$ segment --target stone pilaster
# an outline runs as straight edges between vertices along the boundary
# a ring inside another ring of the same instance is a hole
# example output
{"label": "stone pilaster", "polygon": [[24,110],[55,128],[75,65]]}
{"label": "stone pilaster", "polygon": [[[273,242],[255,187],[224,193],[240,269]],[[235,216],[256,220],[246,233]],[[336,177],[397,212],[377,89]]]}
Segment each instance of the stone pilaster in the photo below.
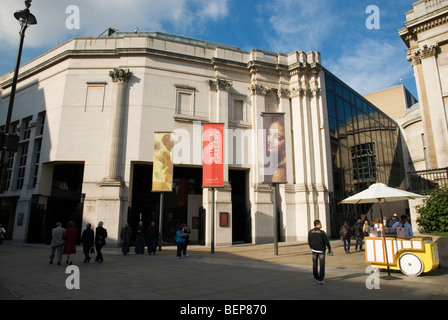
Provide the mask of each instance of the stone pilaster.
{"label": "stone pilaster", "polygon": [[109,164],[108,174],[104,180],[108,182],[121,182],[122,180],[121,164],[123,152],[123,143],[126,108],[127,88],[128,82],[132,74],[129,70],[119,69],[115,69],[109,73],[109,74],[116,86],[116,94],[111,117],[111,130],[110,141]]}

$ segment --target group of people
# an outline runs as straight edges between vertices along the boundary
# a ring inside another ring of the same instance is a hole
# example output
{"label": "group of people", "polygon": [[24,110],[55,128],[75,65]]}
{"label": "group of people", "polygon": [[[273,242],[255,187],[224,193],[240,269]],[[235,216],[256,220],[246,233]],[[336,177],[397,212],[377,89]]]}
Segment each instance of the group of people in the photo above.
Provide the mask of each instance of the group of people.
{"label": "group of people", "polygon": [[[325,284],[324,278],[325,276],[325,254],[328,247],[328,255],[333,255],[329,240],[325,232],[321,230],[322,226],[321,222],[318,220],[314,220],[314,228],[309,231],[308,236],[308,244],[312,252],[313,276],[316,281],[321,284]],[[359,218],[351,227],[346,220],[340,230],[340,237],[343,242],[345,252],[350,254],[350,239],[352,235],[356,238],[355,246],[355,250],[362,249],[363,241],[364,237],[370,236],[370,222],[366,219],[363,221]],[[396,213],[386,224],[393,229],[403,228],[405,232],[405,237],[413,237],[413,231],[406,215],[402,215],[399,221]],[[375,224],[375,227],[382,227],[376,224]]]}
{"label": "group of people", "polygon": [[[145,241],[147,245],[147,250],[149,255],[155,255],[160,238],[159,230],[156,226],[154,221],[151,221],[150,225],[146,228],[141,220],[136,228],[135,253],[143,255],[145,250]],[[190,240],[190,235],[191,231],[185,223],[178,226],[174,240],[177,246],[176,256],[178,259],[188,256],[187,251],[187,247]],[[131,240],[133,233],[132,229],[127,222],[121,230],[120,235],[121,246],[123,255],[126,255],[130,252]]]}
{"label": "group of people", "polygon": [[[350,254],[351,238],[354,237],[355,239],[355,249],[357,252],[358,248],[362,251],[363,241],[364,237],[367,237],[371,235],[371,228],[369,220],[366,218],[363,223],[361,219],[359,219],[351,227],[346,220],[340,230],[340,236],[342,241],[344,245],[344,249],[347,254]],[[398,220],[398,216],[395,212],[394,215],[388,220],[384,221],[384,225],[391,229],[393,233],[398,228],[404,228],[404,237],[412,237],[414,236],[411,225],[408,221],[407,215],[402,215]],[[382,225],[380,219],[373,219],[373,227],[379,230],[382,230]]]}
{"label": "group of people", "polygon": [[[152,220],[146,231],[142,221],[140,221],[136,229],[136,233],[135,254],[144,254],[145,243],[145,239],[146,239],[148,250],[148,254],[151,255],[151,254],[155,255],[160,235],[159,236],[159,231],[154,222]],[[133,233],[131,228],[127,222],[121,230],[120,235],[121,246],[123,255],[127,255],[129,253],[131,244],[131,240]]]}
{"label": "group of people", "polygon": [[[67,229],[63,228],[61,222],[57,222],[55,227],[52,231],[51,252],[49,264],[53,264],[54,257],[57,255],[57,264],[60,265],[62,260],[62,255],[67,255],[66,264],[72,264],[72,255],[76,253],[76,245],[79,233],[72,220],[68,224]],[[101,250],[106,243],[107,231],[103,226],[103,222],[100,221],[94,233],[89,222],[82,233],[80,241],[83,247],[84,259],[83,263],[87,263],[91,260],[90,253],[93,253],[95,247],[97,255],[96,256],[95,261],[101,263],[103,262],[103,256]]]}

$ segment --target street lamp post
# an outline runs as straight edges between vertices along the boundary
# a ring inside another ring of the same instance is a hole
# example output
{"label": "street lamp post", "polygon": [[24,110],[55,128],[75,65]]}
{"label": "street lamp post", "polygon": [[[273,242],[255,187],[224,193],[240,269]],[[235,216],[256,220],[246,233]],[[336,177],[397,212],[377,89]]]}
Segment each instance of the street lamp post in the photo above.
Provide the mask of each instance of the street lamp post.
{"label": "street lamp post", "polygon": [[0,184],[0,192],[3,192],[6,185],[6,168],[7,164],[5,162],[6,158],[6,154],[8,147],[8,143],[10,132],[10,127],[15,95],[19,69],[25,33],[26,29],[31,25],[37,24],[37,20],[35,16],[31,14],[29,9],[31,5],[32,0],[25,0],[25,9],[14,12],[14,17],[18,20],[21,26],[20,33],[20,39],[15,68],[11,88],[9,104],[6,121],[4,132],[4,137],[2,147],[1,158],[0,163],[1,167]]}

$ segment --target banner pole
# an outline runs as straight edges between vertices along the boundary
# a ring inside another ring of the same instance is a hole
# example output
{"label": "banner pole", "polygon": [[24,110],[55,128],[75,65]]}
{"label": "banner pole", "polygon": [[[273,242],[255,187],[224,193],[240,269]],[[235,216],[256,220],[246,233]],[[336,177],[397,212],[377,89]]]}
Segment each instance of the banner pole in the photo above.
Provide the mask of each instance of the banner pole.
{"label": "banner pole", "polygon": [[163,218],[163,197],[164,193],[162,191],[160,194],[160,201],[159,218],[159,253],[162,249],[162,235],[163,230],[162,226]]}
{"label": "banner pole", "polygon": [[274,255],[278,255],[278,223],[277,200],[277,196],[278,184],[273,184],[273,218],[274,238]]}
{"label": "banner pole", "polygon": [[211,197],[212,201],[211,220],[211,254],[214,254],[214,250],[215,234],[215,188],[211,188],[212,193]]}

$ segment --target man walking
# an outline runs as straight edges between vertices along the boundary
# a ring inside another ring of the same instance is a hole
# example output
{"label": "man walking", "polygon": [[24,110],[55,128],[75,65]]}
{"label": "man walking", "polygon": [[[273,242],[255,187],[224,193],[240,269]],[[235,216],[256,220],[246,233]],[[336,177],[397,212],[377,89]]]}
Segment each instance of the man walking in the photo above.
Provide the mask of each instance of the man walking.
{"label": "man walking", "polygon": [[62,229],[62,224],[61,222],[57,222],[55,227],[52,231],[51,252],[49,264],[53,264],[53,260],[56,252],[57,250],[57,255],[58,265],[62,264],[61,263],[62,257],[62,253],[64,242],[64,236],[66,231],[63,227]]}
{"label": "man walking", "polygon": [[[325,253],[327,246],[330,254],[332,253],[331,246],[329,242],[328,238],[325,232],[321,230],[322,226],[321,222],[319,220],[315,220],[314,223],[315,228],[309,231],[308,238],[308,243],[312,251],[313,273],[314,279],[322,285],[326,284],[324,283],[325,272]],[[319,271],[317,270],[319,265]]]}

